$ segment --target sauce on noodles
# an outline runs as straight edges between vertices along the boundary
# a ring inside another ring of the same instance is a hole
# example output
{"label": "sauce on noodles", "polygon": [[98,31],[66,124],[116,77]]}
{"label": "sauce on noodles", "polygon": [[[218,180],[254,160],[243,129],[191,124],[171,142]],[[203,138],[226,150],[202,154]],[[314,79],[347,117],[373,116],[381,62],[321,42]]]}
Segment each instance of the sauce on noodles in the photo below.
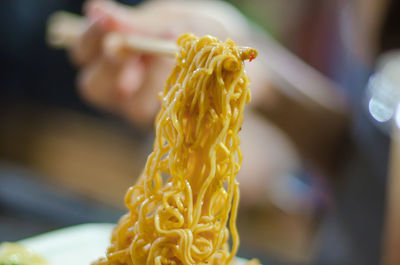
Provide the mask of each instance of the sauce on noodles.
{"label": "sauce on noodles", "polygon": [[[176,55],[176,64],[160,96],[162,105],[155,122],[156,134],[153,149],[137,184],[129,188],[125,197],[125,203],[129,210],[121,219],[113,231],[110,245],[105,256],[92,264],[98,265],[102,264],[147,265],[232,264],[239,245],[239,238],[236,226],[236,220],[239,197],[239,185],[236,179],[242,160],[238,134],[242,125],[244,106],[250,99],[249,80],[244,69],[244,61],[254,57],[258,54],[255,49],[239,47],[231,40],[222,42],[210,36],[196,37],[191,34],[184,34],[178,40],[179,50]],[[229,248],[228,241],[230,233],[232,243]]]}

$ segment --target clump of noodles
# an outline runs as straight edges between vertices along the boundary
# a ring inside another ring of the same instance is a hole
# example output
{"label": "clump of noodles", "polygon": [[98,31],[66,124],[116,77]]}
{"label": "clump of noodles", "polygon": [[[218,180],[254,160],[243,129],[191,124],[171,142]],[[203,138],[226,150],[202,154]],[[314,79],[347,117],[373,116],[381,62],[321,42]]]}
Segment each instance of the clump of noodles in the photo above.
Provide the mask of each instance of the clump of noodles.
{"label": "clump of noodles", "polygon": [[[244,106],[250,100],[249,81],[242,61],[256,57],[256,49],[237,47],[232,40],[222,42],[210,36],[198,38],[191,34],[185,34],[178,39],[179,50],[176,55],[176,65],[166,83],[164,90],[160,95],[162,106],[155,122],[156,133],[153,150],[148,159],[144,170],[137,184],[129,188],[124,201],[130,212],[121,218],[112,235],[111,244],[107,251],[106,257],[98,260],[94,264],[172,265],[231,264],[239,246],[239,240],[236,224],[236,220],[239,197],[239,186],[236,180],[242,158],[240,150],[238,133],[242,125]],[[229,230],[232,237],[232,246],[228,246]]]}

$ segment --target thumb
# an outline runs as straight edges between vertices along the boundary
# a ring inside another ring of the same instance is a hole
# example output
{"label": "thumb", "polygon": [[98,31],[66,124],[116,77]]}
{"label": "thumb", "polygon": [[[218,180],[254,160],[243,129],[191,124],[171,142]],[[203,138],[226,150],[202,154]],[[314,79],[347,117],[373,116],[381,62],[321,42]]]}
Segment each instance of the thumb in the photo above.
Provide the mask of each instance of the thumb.
{"label": "thumb", "polygon": [[141,13],[139,9],[120,4],[112,1],[98,0],[93,0],[86,3],[84,11],[88,20],[95,23],[99,27],[106,32],[114,31],[121,32],[140,34],[148,34],[141,25],[143,25],[142,17]]}

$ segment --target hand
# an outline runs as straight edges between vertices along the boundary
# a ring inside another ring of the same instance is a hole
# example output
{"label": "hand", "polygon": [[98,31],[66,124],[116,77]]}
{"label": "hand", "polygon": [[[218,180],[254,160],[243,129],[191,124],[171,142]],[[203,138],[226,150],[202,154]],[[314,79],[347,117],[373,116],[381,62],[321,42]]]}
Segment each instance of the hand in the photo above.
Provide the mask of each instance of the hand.
{"label": "hand", "polygon": [[173,59],[160,56],[155,56],[133,52],[119,56],[115,49],[102,47],[102,41],[106,34],[112,31],[120,31],[139,35],[156,36],[174,40],[180,35],[189,31],[197,35],[211,34],[221,39],[231,38],[240,43],[249,33],[246,21],[241,14],[229,5],[223,2],[213,1],[149,1],[137,7],[128,7],[109,1],[88,1],[85,7],[86,16],[90,24],[85,32],[71,51],[73,61],[81,67],[78,83],[79,89],[83,97],[95,106],[120,114],[133,122],[142,126],[148,126],[152,124],[155,115],[159,107],[159,102],[156,96],[157,92],[162,90],[165,82],[173,66]]}
{"label": "hand", "polygon": [[[265,111],[267,116],[286,132],[295,132],[289,135],[302,154],[319,166],[326,168],[320,161],[321,155],[312,153],[313,149],[330,150],[333,144],[322,149],[319,139],[325,143],[335,143],[338,138],[336,132],[341,132],[343,127],[331,122],[331,116],[341,119],[345,108],[340,98],[333,92],[332,83],[259,31],[250,26],[246,19],[236,10],[226,2],[200,0],[196,1],[162,0],[153,0],[134,8],[117,4],[111,1],[89,1],[84,9],[90,25],[71,51],[72,58],[81,68],[79,83],[80,93],[92,104],[121,115],[141,126],[150,127],[159,108],[159,102],[156,96],[157,92],[161,91],[174,63],[173,59],[134,52],[119,56],[115,50],[102,47],[102,40],[109,31],[120,31],[134,34],[170,38],[174,40],[180,35],[190,31],[197,35],[211,34],[222,40],[229,38],[236,41],[238,45],[256,47],[259,51],[259,57],[245,67],[250,77],[254,106]],[[324,120],[316,119],[306,111],[307,117],[311,116],[310,126],[291,126],[303,123],[298,119],[292,119],[304,113],[288,107],[288,103],[318,113],[323,113]],[[241,182],[246,199],[247,193],[258,197],[252,188],[269,173],[253,172],[253,178]],[[313,133],[317,127],[328,128],[333,134],[332,141],[328,141],[326,135]],[[243,165],[243,172],[254,167]],[[302,142],[313,145],[303,147]],[[296,120],[298,123],[288,122],[290,120]],[[322,122],[330,126],[321,126]],[[265,194],[261,189],[259,194]],[[272,87],[269,80],[273,80]],[[259,144],[254,146],[262,148]],[[243,151],[249,153],[254,151]]]}

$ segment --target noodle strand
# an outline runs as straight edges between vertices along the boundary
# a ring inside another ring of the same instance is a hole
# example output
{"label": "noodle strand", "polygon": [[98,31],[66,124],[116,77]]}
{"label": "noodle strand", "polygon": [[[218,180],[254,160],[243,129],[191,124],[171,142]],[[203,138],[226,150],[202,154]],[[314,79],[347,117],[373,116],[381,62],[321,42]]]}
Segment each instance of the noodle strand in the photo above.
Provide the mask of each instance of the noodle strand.
{"label": "noodle strand", "polygon": [[[155,122],[156,134],[152,152],[149,156],[144,169],[136,185],[128,189],[124,200],[129,212],[121,218],[112,235],[111,244],[105,256],[92,264],[123,265],[227,265],[232,263],[239,246],[239,237],[236,226],[236,220],[239,201],[239,185],[236,178],[242,159],[238,135],[243,119],[244,106],[250,99],[249,80],[244,69],[243,61],[256,57],[255,49],[238,47],[230,40],[222,42],[210,36],[196,37],[191,34],[184,34],[178,40],[179,50],[176,55],[176,65],[167,81],[163,92],[159,95],[162,105]],[[232,247],[228,247],[229,230],[231,234]]]}

